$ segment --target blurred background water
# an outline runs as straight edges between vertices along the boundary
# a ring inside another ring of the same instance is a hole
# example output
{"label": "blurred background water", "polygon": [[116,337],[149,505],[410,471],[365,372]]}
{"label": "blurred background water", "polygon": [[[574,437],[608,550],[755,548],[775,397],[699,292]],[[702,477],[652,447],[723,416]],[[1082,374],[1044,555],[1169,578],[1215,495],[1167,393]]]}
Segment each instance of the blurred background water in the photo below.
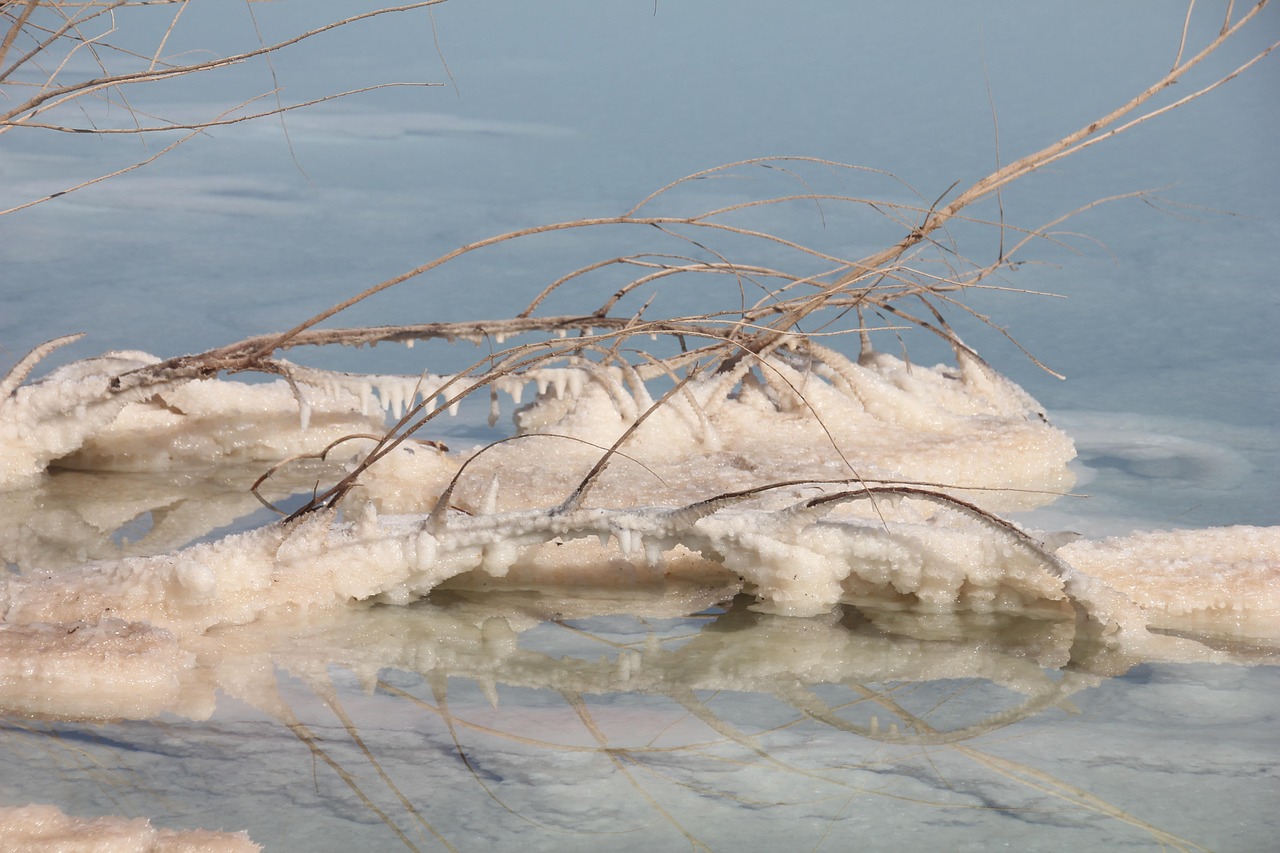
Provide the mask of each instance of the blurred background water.
{"label": "blurred background water", "polygon": [[[176,120],[203,120],[276,88],[289,104],[386,81],[431,81],[440,87],[387,89],[317,105],[284,117],[211,129],[136,171],[0,218],[0,371],[41,341],[79,330],[89,334],[49,364],[121,347],[170,356],[288,327],[354,292],[479,238],[540,223],[617,214],[676,177],[742,158],[791,153],[887,169],[931,200],[1108,112],[1166,72],[1177,51],[1184,11],[1160,1],[1115,4],[913,3],[481,3],[452,0],[431,12],[381,18],[298,45],[273,59],[132,92],[132,108]],[[1040,370],[1000,335],[958,315],[955,326],[993,365],[1023,385],[1077,441],[1083,500],[1041,511],[1031,521],[1099,536],[1143,527],[1278,523],[1280,356],[1280,158],[1280,66],[1272,57],[1207,97],[1020,181],[1003,196],[1005,220],[1032,228],[1099,198],[1155,189],[1159,206],[1134,198],[1092,208],[1064,226],[1082,236],[1034,246],[1006,284],[1066,298],[999,292],[974,294],[971,302],[1067,380]],[[518,252],[498,252],[387,292],[348,313],[342,324],[505,317],[582,259],[578,238],[560,235]],[[1235,699],[1206,701],[1204,722],[1227,740],[1209,773],[1257,784],[1225,787],[1235,803],[1275,801],[1275,774],[1236,757],[1277,752],[1275,739],[1218,715],[1274,695],[1275,676],[1156,670],[1141,683],[1107,682],[1090,702],[1126,707],[1138,697],[1217,697],[1228,680]],[[92,136],[21,129],[0,136],[0,209],[18,205],[155,154],[173,137]],[[307,3],[191,4],[167,43],[169,52],[241,49],[354,13],[368,4],[315,0]],[[1262,22],[1212,61],[1200,85],[1236,67],[1280,32],[1278,10],[1268,9]],[[418,372],[400,347],[312,360],[367,371]],[[116,40],[152,51],[166,16],[122,11]],[[753,193],[741,182],[708,182],[691,203],[715,206]],[[1246,850],[1265,834],[1196,833],[1212,848]],[[914,359],[927,363],[948,358],[924,334],[905,339]],[[700,310],[700,293],[660,293],[660,311]],[[884,233],[837,234],[852,255],[884,245]],[[856,809],[823,812],[835,847]],[[1216,11],[1197,8],[1191,42],[1217,29]],[[707,839],[727,839],[740,804],[719,815]],[[128,124],[120,106],[69,120]],[[1103,713],[1100,728],[1121,743],[1132,731]],[[990,232],[974,236],[973,253],[992,252]],[[229,744],[255,724],[227,721]],[[1162,768],[1134,784],[1162,785]],[[1265,819],[1233,813],[1222,825]],[[877,849],[908,849],[887,839]]]}

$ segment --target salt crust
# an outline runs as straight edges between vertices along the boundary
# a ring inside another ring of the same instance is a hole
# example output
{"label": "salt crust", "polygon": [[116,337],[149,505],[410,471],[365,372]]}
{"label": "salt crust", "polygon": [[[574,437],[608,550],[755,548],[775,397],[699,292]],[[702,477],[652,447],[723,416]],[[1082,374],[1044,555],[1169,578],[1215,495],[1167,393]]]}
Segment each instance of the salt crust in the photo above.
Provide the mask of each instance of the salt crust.
{"label": "salt crust", "polygon": [[[991,508],[1001,511],[1037,505],[1072,484],[1065,465],[1075,455],[1070,439],[1047,423],[1035,403],[1022,390],[975,359],[961,355],[958,368],[912,366],[890,356],[872,353],[855,363],[816,347],[814,352],[780,354],[766,360],[757,371],[695,381],[640,426],[624,448],[628,475],[603,484],[598,506],[636,505],[637,478],[648,465],[652,472],[638,486],[650,503],[674,504],[770,479],[883,478],[932,482],[974,489],[1039,490],[985,494]],[[112,353],[68,365],[0,400],[0,489],[30,487],[49,465],[87,470],[166,470],[248,460],[272,461],[321,450],[345,434],[381,432],[384,411],[396,417],[415,401],[437,399],[453,377],[430,374],[419,376],[359,376],[284,365],[293,381],[255,385],[219,380],[157,382],[122,392],[109,391],[114,378],[156,364],[158,360],[144,353]],[[529,492],[529,485],[567,490],[654,400],[637,373],[582,363],[577,367],[537,369],[497,379],[494,387],[519,402],[528,383],[537,388],[537,400],[515,412],[521,434],[556,436],[495,447],[476,461],[476,475],[502,469],[507,500]],[[351,442],[337,452],[357,453],[362,445]],[[665,465],[671,477],[662,476],[653,466]]]}
{"label": "salt crust", "polygon": [[359,399],[349,395],[323,398],[315,404],[305,403],[301,408],[309,413],[310,429],[301,428],[299,402],[284,381],[262,385],[216,380],[158,382],[116,392],[110,388],[117,377],[160,363],[158,358],[142,352],[114,352],[64,365],[37,382],[21,386],[0,399],[0,491],[34,486],[50,465],[91,470],[166,470],[178,467],[207,467],[217,459],[275,461],[300,453],[316,452],[344,434],[381,431],[384,417],[358,415]]}
{"label": "salt crust", "polygon": [[70,817],[52,805],[29,805],[21,807],[0,807],[0,845],[6,853],[129,853],[249,853],[262,850],[244,832],[228,833],[199,830],[179,831],[153,827],[146,818],[103,817],[88,819]]}
{"label": "salt crust", "polygon": [[1189,630],[1229,636],[1280,639],[1280,528],[1236,527],[1139,533],[1100,541],[1080,540],[1062,547],[1057,554],[1082,571],[1104,581],[1142,607],[1153,627]]}
{"label": "salt crust", "polygon": [[[965,613],[1035,612],[1048,618],[1035,665],[998,655],[980,668],[1053,703],[1075,680],[1034,687],[1042,666],[1064,666],[1089,647],[1103,649],[1086,674],[1122,671],[1145,655],[1210,661],[1216,653],[1199,644],[1149,634],[1146,626],[1273,639],[1280,605],[1280,531],[1249,528],[1152,534],[1050,549],[973,505],[934,495],[855,495],[865,481],[925,482],[996,512],[1039,505],[1070,485],[1071,441],[1044,420],[1033,400],[978,361],[961,356],[958,368],[923,369],[874,353],[855,364],[815,350],[774,356],[758,372],[692,382],[637,429],[581,500],[565,502],[599,458],[653,402],[636,376],[598,367],[548,368],[498,383],[518,403],[525,383],[534,383],[538,396],[515,413],[519,439],[494,446],[468,462],[425,445],[405,444],[366,471],[343,519],[332,511],[160,555],[104,559],[59,571],[26,571],[0,581],[0,711],[31,716],[85,719],[149,718],[167,710],[196,720],[210,716],[219,688],[288,718],[274,695],[273,665],[322,680],[327,665],[344,662],[369,679],[390,662],[424,672],[450,661],[495,694],[496,679],[523,679],[529,662],[501,669],[519,650],[512,620],[490,616],[425,643],[363,624],[402,608],[367,609],[359,604],[408,604],[445,585],[455,590],[539,590],[571,601],[607,590],[681,590],[681,609],[747,591],[766,615],[817,617],[770,623],[764,647],[752,652],[745,634],[686,673],[692,684],[747,690],[773,667],[793,678],[813,662],[774,660],[773,650],[801,647],[841,603],[951,619]],[[449,377],[353,377],[294,368],[293,383],[253,386],[210,380],[106,394],[112,376],[156,362],[144,354],[124,352],[69,366],[0,400],[0,486],[11,490],[37,482],[48,464],[104,470],[159,470],[314,453],[343,434],[380,430],[384,408],[394,413],[436,394]],[[258,849],[243,835],[157,831],[144,820],[75,821],[48,806],[0,810],[0,838],[13,849],[127,850]],[[900,677],[951,677],[976,665],[973,650],[902,660],[896,647],[881,653],[862,647],[839,659],[894,669]],[[593,678],[601,684],[660,689],[680,667],[644,668],[653,655],[629,652],[596,675],[554,661],[554,679]],[[708,501],[708,497],[778,480],[799,482],[746,497]],[[318,660],[306,639],[327,637],[334,654]],[[456,477],[448,508],[435,506]],[[336,640],[348,624],[357,632],[345,644]]]}
{"label": "salt crust", "polygon": [[[751,483],[860,476],[941,483],[986,504],[1044,502],[1044,492],[988,492],[974,489],[1042,489],[1066,483],[1072,443],[1049,424],[1022,390],[963,353],[956,368],[923,369],[875,352],[855,363],[816,349],[774,357],[758,372],[692,382],[636,430],[583,506],[556,508],[595,461],[653,402],[638,377],[596,367],[543,369],[503,380],[502,389],[518,400],[524,383],[534,383],[538,398],[515,414],[522,438],[492,447],[469,463],[444,514],[428,514],[462,465],[431,448],[406,445],[366,471],[358,497],[366,501],[363,515],[346,523],[324,514],[159,556],[106,560],[56,574],[27,571],[0,584],[0,612],[12,662],[4,677],[14,690],[37,680],[74,685],[79,661],[112,654],[156,675],[119,714],[126,716],[169,702],[189,663],[181,644],[216,630],[267,620],[306,620],[365,600],[407,604],[447,581],[470,587],[590,587],[714,575],[758,596],[762,609],[793,615],[819,615],[848,600],[937,612],[1014,610],[1054,601],[1134,638],[1146,623],[1142,611],[1100,579],[1127,577],[1107,560],[1133,555],[1120,549],[1078,567],[1064,562],[1015,529],[939,501],[810,501],[846,485],[798,485],[712,506],[698,501]],[[29,462],[58,454],[85,464],[170,466],[181,454],[273,456],[331,439],[318,426],[318,413],[368,413],[373,397],[394,411],[435,395],[450,377],[359,377],[293,367],[295,385],[250,386],[213,380],[190,382],[129,402],[99,400],[110,376],[156,362],[146,354],[124,353],[78,363],[13,392],[3,411],[6,429],[35,412],[36,421],[83,421],[80,433],[29,451]],[[1221,610],[1221,602],[1183,590],[1163,604],[1153,583],[1141,607],[1177,616]],[[60,700],[55,689],[27,713],[52,713],[73,689]],[[297,418],[303,417],[283,444],[281,417]],[[1159,575],[1161,564],[1137,561],[1148,575]],[[185,448],[183,429],[203,427]],[[1062,551],[1074,562],[1082,547]]]}

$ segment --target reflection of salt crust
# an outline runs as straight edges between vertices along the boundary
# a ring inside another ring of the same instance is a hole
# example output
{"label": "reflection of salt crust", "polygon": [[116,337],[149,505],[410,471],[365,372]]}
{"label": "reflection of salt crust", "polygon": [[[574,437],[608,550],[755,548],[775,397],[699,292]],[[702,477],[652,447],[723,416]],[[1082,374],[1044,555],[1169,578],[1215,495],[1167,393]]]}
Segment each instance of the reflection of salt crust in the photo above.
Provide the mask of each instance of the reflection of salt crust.
{"label": "reflection of salt crust", "polygon": [[1102,579],[1144,608],[1152,626],[1258,638],[1280,638],[1280,528],[1231,527],[1227,528],[1142,533],[1099,541],[1079,540],[1060,549],[1059,555],[1086,573]]}
{"label": "reflection of salt crust", "polygon": [[[180,699],[181,676],[194,668],[195,656],[180,650],[173,633],[142,624],[128,624],[118,619],[104,618],[96,623],[37,623],[25,625],[0,624],[0,713],[76,719],[146,718],[174,708]],[[200,715],[191,708],[187,716]]]}
{"label": "reflection of salt crust", "polygon": [[246,833],[228,833],[199,830],[180,831],[154,828],[146,818],[129,819],[116,817],[81,819],[70,817],[52,805],[31,805],[22,807],[0,808],[0,842],[7,851],[151,851],[155,853],[182,853],[186,851],[203,851],[207,853],[248,853],[261,850],[260,846],[252,842]]}

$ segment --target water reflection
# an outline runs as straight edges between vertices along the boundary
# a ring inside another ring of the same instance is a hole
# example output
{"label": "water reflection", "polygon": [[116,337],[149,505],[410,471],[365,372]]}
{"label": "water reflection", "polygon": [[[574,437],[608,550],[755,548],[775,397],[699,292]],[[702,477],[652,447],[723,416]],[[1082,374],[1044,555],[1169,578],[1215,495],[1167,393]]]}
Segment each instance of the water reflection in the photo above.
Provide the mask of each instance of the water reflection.
{"label": "water reflection", "polygon": [[[265,467],[259,462],[213,464],[204,470],[149,472],[105,472],[57,470],[46,475],[32,488],[0,492],[0,557],[12,567],[23,571],[70,568],[89,560],[160,554],[183,547],[218,532],[249,528],[273,519],[250,489]],[[342,464],[301,459],[261,484],[258,491],[263,500],[289,507],[289,497],[322,481],[327,483],[341,476]]]}
{"label": "water reflection", "polygon": [[[158,826],[247,831],[268,849],[467,849],[520,846],[531,849],[844,849],[854,842],[870,850],[1010,838],[1030,849],[1126,844],[1187,850],[1257,848],[1258,823],[1230,816],[1263,809],[1274,790],[1277,650],[1167,636],[1139,648],[1107,641],[1061,606],[1023,613],[923,613],[850,603],[823,617],[799,619],[754,611],[734,580],[720,587],[711,575],[696,582],[654,581],[640,588],[478,592],[459,583],[411,606],[360,605],[313,617],[287,614],[173,643],[121,621],[116,646],[137,642],[137,654],[116,656],[87,690],[73,646],[56,637],[70,675],[64,684],[22,678],[23,660],[47,630],[64,634],[76,626],[6,626],[0,633],[0,663],[11,669],[0,697],[0,803],[52,803],[69,814],[145,816]],[[197,475],[58,472],[35,489],[3,495],[0,544],[13,567],[53,569],[93,558],[160,552],[246,521],[258,503],[247,490],[249,469]],[[271,500],[331,471],[298,468],[298,481],[272,480]]]}
{"label": "water reflection", "polygon": [[[438,591],[418,605],[353,607],[322,626],[249,625],[205,638],[196,647],[197,664],[169,712],[147,721],[90,724],[7,717],[3,725],[4,800],[51,802],[74,814],[147,814],[156,824],[244,829],[269,849],[345,849],[356,843],[382,848],[397,840],[409,849],[467,849],[518,842],[530,849],[723,847],[839,849],[871,831],[871,849],[899,849],[916,832],[1031,834],[1044,849],[1070,829],[1074,843],[1126,841],[1195,850],[1214,829],[1213,809],[1266,798],[1264,760],[1238,752],[1273,714],[1256,701],[1277,683],[1275,668],[1181,666],[1131,656],[1080,634],[1074,621],[1023,615],[917,614],[847,606],[829,617],[801,619],[754,612],[746,596],[713,605],[717,589],[672,586],[669,590],[606,596]],[[1178,683],[1181,708],[1152,735],[1130,714],[1171,678]],[[1124,778],[1156,766],[1173,775],[1167,803],[1127,788]],[[1206,735],[1230,694],[1235,724],[1252,725],[1225,748]],[[1222,784],[1210,798],[1175,793],[1208,767]],[[1143,679],[1115,679],[1141,664]],[[1172,750],[1169,737],[1191,738]]]}

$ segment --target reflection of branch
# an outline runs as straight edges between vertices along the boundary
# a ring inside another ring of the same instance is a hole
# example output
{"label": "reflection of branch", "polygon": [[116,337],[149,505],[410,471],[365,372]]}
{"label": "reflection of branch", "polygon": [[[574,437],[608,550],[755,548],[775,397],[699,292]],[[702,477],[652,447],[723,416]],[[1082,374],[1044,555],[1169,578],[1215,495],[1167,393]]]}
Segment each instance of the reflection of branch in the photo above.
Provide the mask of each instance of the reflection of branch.
{"label": "reflection of branch", "polygon": [[660,815],[688,841],[693,849],[710,851],[709,847],[690,833],[676,817],[659,803],[657,799],[637,780],[623,763],[620,756],[626,756],[625,751],[621,752],[610,747],[607,737],[595,722],[581,696],[570,692],[562,692],[562,696],[574,711],[600,747],[601,751],[611,762],[615,768],[640,795],[654,811]]}
{"label": "reflection of branch", "polygon": [[[1146,831],[1162,845],[1169,845],[1179,850],[1208,850],[1202,846],[1172,834],[1136,817],[1089,792],[1028,765],[995,756],[975,748],[939,738],[941,734],[921,718],[911,713],[881,693],[863,687],[859,690],[869,699],[882,705],[904,720],[917,734],[900,742],[949,743],[954,751],[980,764],[1033,789]],[[824,721],[839,725],[842,721],[829,714]]]}
{"label": "reflection of branch", "polygon": [[[456,851],[455,847],[437,830],[429,823],[401,791],[385,770],[367,745],[357,726],[343,708],[331,683],[327,679],[323,682],[312,679],[311,686],[319,695],[331,712],[338,718],[348,735],[374,769],[386,788],[393,794],[407,812],[421,828],[427,831],[450,851]],[[398,829],[392,822],[374,807],[374,809],[397,833],[410,849],[418,849]]]}

